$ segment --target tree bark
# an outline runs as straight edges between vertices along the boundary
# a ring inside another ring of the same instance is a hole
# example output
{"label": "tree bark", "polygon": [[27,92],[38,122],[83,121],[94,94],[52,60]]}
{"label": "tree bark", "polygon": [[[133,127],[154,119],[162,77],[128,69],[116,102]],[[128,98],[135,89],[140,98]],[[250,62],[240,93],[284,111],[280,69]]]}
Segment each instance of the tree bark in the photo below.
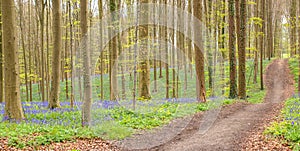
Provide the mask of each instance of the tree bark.
{"label": "tree bark", "polygon": [[17,39],[15,32],[16,32],[15,27],[15,7],[14,0],[3,0],[2,3],[3,31],[4,65],[4,71],[5,77],[4,75],[5,87],[5,103],[6,101],[5,110],[5,117],[9,119],[21,120],[24,118],[24,114],[22,109],[20,95],[20,90],[19,85],[20,87],[19,74],[19,67],[16,38]]}
{"label": "tree bark", "polygon": [[230,87],[229,98],[233,99],[237,97],[237,93],[236,76],[237,75],[236,68],[236,49],[235,51],[236,45],[236,36],[235,31],[236,33],[235,26],[235,21],[234,17],[235,13],[234,4],[234,0],[229,0],[228,4],[229,18],[229,51],[230,75]]}
{"label": "tree bark", "polygon": [[91,75],[90,56],[90,52],[88,46],[87,40],[88,40],[86,36],[88,27],[87,26],[87,8],[88,4],[87,0],[80,0],[80,25],[82,34],[81,37],[81,49],[83,57],[83,74],[84,98],[82,116],[82,125],[85,126],[89,126],[91,123],[91,110],[92,98],[91,79]]}
{"label": "tree bark", "polygon": [[263,61],[264,49],[265,49],[264,45],[265,29],[265,0],[261,0],[261,19],[263,20],[261,32],[263,33],[261,37],[260,35],[260,85],[262,91],[264,89],[263,70]]}
{"label": "tree bark", "polygon": [[238,52],[239,56],[238,58],[239,62],[239,73],[238,79],[239,83],[238,92],[240,98],[242,99],[246,99],[246,60],[246,55],[245,57],[246,49],[246,35],[247,17],[246,0],[241,0],[240,7],[240,18],[241,16],[240,25],[240,31],[237,32],[240,32],[239,37],[239,48]]}
{"label": "tree bark", "polygon": [[[267,33],[268,37],[267,35],[268,43],[268,53],[267,55],[269,60],[271,60],[273,49],[273,18],[272,5],[272,1],[274,0],[268,0],[268,24],[267,29],[268,35]],[[295,44],[295,55],[296,53],[296,43],[293,44]],[[296,32],[296,27],[293,28],[295,28],[295,34]],[[295,38],[295,42],[296,42],[296,37],[293,38]],[[295,22],[296,20],[296,15],[295,17]],[[296,26],[296,22],[295,25]]]}
{"label": "tree bark", "polygon": [[55,108],[60,107],[59,99],[60,87],[60,80],[61,56],[62,35],[61,28],[61,1],[59,0],[53,0],[53,29],[54,41],[53,45],[54,45],[53,49],[52,66],[52,84],[50,96],[49,107],[50,109],[54,109]]}
{"label": "tree bark", "polygon": [[[3,52],[2,45],[3,41],[2,36],[2,16],[0,16],[0,103],[4,102],[4,83],[3,79],[4,81],[3,77],[4,79],[3,74]],[[2,6],[2,1],[0,0],[0,9]],[[2,14],[2,8],[0,11],[1,11],[0,13]]]}
{"label": "tree bark", "polygon": [[[150,43],[146,42],[145,44],[141,44],[139,54],[140,60],[139,66],[140,70],[138,78],[139,76],[139,97],[142,99],[148,100],[151,99],[150,88],[150,66],[149,59],[148,54],[149,56],[148,44]],[[143,26],[139,26],[139,39],[142,40],[147,38],[149,33],[149,26],[147,25],[141,25]],[[148,11],[152,11],[148,9],[149,10],[145,10],[146,12],[143,16],[143,18],[148,19],[149,19],[149,16]],[[139,3],[150,3],[150,0],[139,0]]]}
{"label": "tree bark", "polygon": [[[118,62],[117,61],[118,56],[117,47],[117,37],[113,37],[109,44],[109,57],[110,63],[109,67],[110,75],[110,100],[117,100],[118,85],[117,72],[116,66]],[[114,13],[117,9],[116,2],[116,0],[110,0],[109,3],[109,5],[110,13]],[[113,24],[117,19],[115,15],[117,14],[112,14],[111,21]],[[113,33],[114,28],[117,28],[115,27],[111,27],[111,32]]]}
{"label": "tree bark", "polygon": [[[196,85],[197,98],[199,102],[206,102],[206,97],[205,82],[204,65],[204,55],[202,51],[199,47],[195,45],[195,55],[196,73],[197,74],[196,83],[197,87]],[[202,21],[202,0],[194,0],[193,4],[194,11],[194,15],[198,20]],[[194,33],[197,34],[202,34],[202,32],[198,33]],[[194,22],[194,26],[196,25]],[[199,28],[198,26],[197,28]]]}

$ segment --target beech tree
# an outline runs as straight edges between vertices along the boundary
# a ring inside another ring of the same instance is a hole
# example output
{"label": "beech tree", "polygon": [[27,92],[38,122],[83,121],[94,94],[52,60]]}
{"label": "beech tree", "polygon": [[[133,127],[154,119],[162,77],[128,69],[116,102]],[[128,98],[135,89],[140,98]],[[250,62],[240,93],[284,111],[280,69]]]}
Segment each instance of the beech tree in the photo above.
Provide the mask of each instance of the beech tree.
{"label": "beech tree", "polygon": [[[202,102],[206,102],[206,97],[205,82],[204,65],[204,55],[202,51],[199,47],[195,45],[195,65],[197,77],[196,80],[197,80],[196,82],[197,88],[196,86],[197,96],[198,101]],[[202,20],[202,0],[194,0],[193,6],[194,10],[194,15],[197,19]],[[197,34],[202,34],[201,32],[199,33],[194,33]],[[200,29],[201,31],[201,28]]]}
{"label": "beech tree", "polygon": [[229,59],[230,77],[230,87],[229,98],[236,98],[237,94],[236,76],[236,53],[235,49],[236,45],[235,22],[234,11],[235,13],[234,4],[234,0],[229,0],[228,4],[229,20]]}
{"label": "beech tree", "polygon": [[82,122],[83,126],[87,126],[90,125],[91,119],[91,112],[92,94],[91,83],[91,79],[90,74],[91,76],[90,57],[90,49],[89,51],[87,40],[88,40],[87,37],[86,38],[88,28],[87,27],[87,8],[88,4],[87,0],[80,0],[80,7],[81,11],[80,16],[80,25],[82,34],[81,37],[81,49],[83,57],[83,66],[84,92],[84,98],[82,116]]}
{"label": "beech tree", "polygon": [[24,118],[24,114],[22,109],[20,97],[20,91],[19,70],[19,66],[17,48],[16,44],[17,44],[16,38],[15,19],[16,21],[15,14],[15,1],[13,0],[5,0],[3,1],[2,2],[2,10],[3,32],[3,41],[4,63],[4,67],[5,95],[5,116],[9,119],[21,120]]}
{"label": "beech tree", "polygon": [[[144,43],[146,44],[141,44],[139,54],[140,59],[139,66],[140,71],[139,72],[139,93],[139,97],[146,100],[151,99],[150,88],[150,72],[149,55],[148,44],[150,43]],[[143,26],[139,26],[139,39],[142,40],[148,38],[149,33],[149,29],[148,25],[141,25]],[[146,12],[142,17],[146,19],[150,18],[149,17],[149,15],[147,11],[152,11],[148,9],[149,10],[145,10]],[[139,4],[144,3],[144,4],[149,3],[150,3],[150,0],[139,0]]]}
{"label": "beech tree", "polygon": [[239,39],[238,39],[240,44],[239,45],[238,55],[239,55],[238,59],[239,63],[238,78],[239,83],[238,88],[238,94],[241,99],[246,99],[246,33],[247,19],[246,14],[247,16],[247,7],[246,0],[241,0],[240,7],[240,17],[241,15],[240,22],[240,30],[238,31],[239,33]]}
{"label": "beech tree", "polygon": [[53,24],[54,22],[53,29],[53,35],[54,37],[52,63],[52,81],[51,86],[52,84],[49,103],[49,108],[51,109],[55,108],[60,107],[59,99],[60,87],[60,79],[61,63],[60,58],[61,60],[61,45],[62,41],[61,22],[61,0],[53,0]]}

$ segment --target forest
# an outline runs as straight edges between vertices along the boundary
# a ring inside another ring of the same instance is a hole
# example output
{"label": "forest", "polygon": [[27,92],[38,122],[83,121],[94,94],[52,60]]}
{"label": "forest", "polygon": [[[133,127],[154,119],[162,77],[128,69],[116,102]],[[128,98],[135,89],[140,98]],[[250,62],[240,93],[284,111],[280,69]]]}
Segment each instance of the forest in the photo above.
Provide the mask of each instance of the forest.
{"label": "forest", "polygon": [[0,150],[108,150],[112,151],[129,150],[294,150],[300,150],[300,39],[300,2],[296,0],[0,0],[0,142]]}

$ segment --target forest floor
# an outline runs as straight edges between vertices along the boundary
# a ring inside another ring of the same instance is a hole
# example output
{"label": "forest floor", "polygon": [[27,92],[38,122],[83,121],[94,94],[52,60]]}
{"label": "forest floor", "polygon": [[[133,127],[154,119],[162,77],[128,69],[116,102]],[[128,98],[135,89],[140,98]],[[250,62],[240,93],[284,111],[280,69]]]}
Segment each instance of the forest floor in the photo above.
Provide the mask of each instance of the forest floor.
{"label": "forest floor", "polygon": [[[46,146],[40,146],[34,150],[70,150],[76,149],[83,150],[111,150],[115,151],[122,150],[151,150],[149,151],[163,150],[189,151],[212,150],[289,150],[289,148],[280,144],[279,141],[273,140],[262,134],[266,126],[270,125],[271,121],[281,120],[276,118],[279,115],[285,100],[294,94],[294,81],[289,69],[288,60],[282,60],[276,59],[267,68],[264,78],[267,91],[264,102],[259,104],[253,104],[241,101],[212,110],[195,114],[187,117],[175,119],[167,125],[152,130],[142,131],[130,137],[120,141],[111,142],[107,142],[100,139],[80,139],[69,142],[53,143]],[[8,146],[8,140],[0,139],[0,150],[19,150]],[[27,150],[33,150],[32,147]]]}
{"label": "forest floor", "polygon": [[[278,120],[275,117],[280,114],[281,109],[285,100],[294,94],[294,81],[289,69],[288,60],[284,60],[276,59],[267,68],[264,76],[267,93],[264,102],[259,104],[252,104],[244,102],[238,102],[234,104],[225,106],[221,109],[212,125],[206,125],[207,128],[203,130],[203,124],[207,123],[211,123],[211,121],[207,121],[206,113],[199,113],[192,116],[174,120],[169,125],[150,131],[142,132],[124,140],[114,143],[119,146],[124,150],[178,150],[182,151],[217,150],[289,150],[288,146],[283,146],[277,141],[269,140],[262,134],[265,127],[269,125],[271,121]],[[218,112],[216,111],[207,111],[210,112]]]}

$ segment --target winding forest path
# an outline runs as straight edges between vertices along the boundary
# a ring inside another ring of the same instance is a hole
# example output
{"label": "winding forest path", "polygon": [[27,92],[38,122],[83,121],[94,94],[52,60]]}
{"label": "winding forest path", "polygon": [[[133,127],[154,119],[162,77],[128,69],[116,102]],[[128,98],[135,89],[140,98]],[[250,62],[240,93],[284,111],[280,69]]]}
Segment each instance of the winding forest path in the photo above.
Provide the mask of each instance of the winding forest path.
{"label": "winding forest path", "polygon": [[[259,104],[237,103],[222,108],[217,118],[213,124],[204,134],[199,132],[199,125],[203,122],[205,122],[201,113],[197,114],[192,117],[188,117],[180,119],[161,129],[135,136],[122,141],[119,145],[123,145],[123,150],[142,150],[191,151],[210,150],[214,151],[219,150],[240,150],[248,148],[243,146],[245,139],[250,131],[254,130],[270,121],[269,119],[278,114],[282,106],[283,101],[290,97],[294,91],[294,83],[292,75],[290,73],[288,65],[288,60],[284,60],[276,59],[267,67],[265,76],[264,76],[267,93],[264,102]],[[190,120],[189,124],[183,128],[182,124],[184,120]],[[176,133],[177,129],[182,128],[184,129],[177,134]],[[162,140],[168,136],[169,140],[165,142]],[[170,134],[176,134],[172,138]],[[155,144],[159,144],[161,145],[153,146]]]}

